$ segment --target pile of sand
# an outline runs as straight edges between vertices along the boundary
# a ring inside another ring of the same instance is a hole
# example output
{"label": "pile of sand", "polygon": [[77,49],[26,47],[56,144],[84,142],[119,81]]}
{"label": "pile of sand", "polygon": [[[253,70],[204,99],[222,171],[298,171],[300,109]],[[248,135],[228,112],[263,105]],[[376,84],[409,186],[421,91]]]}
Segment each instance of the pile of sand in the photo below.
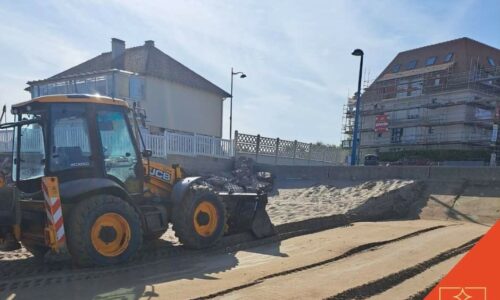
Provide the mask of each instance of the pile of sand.
{"label": "pile of sand", "polygon": [[394,180],[351,181],[338,181],[318,182],[302,180],[289,180],[279,181],[275,183],[275,189],[269,196],[269,202],[267,209],[272,221],[276,225],[337,214],[344,214],[357,208],[366,203],[368,200],[383,196],[389,192],[393,191],[414,183],[412,180]]}

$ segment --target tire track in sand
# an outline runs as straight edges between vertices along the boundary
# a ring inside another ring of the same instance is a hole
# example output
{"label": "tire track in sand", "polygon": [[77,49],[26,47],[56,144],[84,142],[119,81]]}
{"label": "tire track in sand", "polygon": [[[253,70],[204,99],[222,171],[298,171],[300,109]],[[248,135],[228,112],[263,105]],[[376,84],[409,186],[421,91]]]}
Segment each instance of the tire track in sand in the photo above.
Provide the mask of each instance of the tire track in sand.
{"label": "tire track in sand", "polygon": [[429,268],[446,260],[466,252],[472,248],[482,236],[473,239],[466,243],[458,247],[448,250],[437,255],[432,258],[413,266],[371,282],[352,288],[340,293],[327,298],[325,299],[332,300],[357,299],[365,299],[383,292],[423,272]]}
{"label": "tire track in sand", "polygon": [[342,254],[326,260],[303,266],[264,276],[248,283],[223,290],[204,296],[193,298],[196,300],[212,299],[218,297],[226,295],[230,293],[254,286],[263,282],[266,280],[299,272],[311,269],[316,267],[334,262],[368,250],[371,250],[381,246],[412,238],[425,233],[447,227],[446,225],[440,225],[427,228],[410,233],[393,239],[369,243],[357,246],[347,251]]}

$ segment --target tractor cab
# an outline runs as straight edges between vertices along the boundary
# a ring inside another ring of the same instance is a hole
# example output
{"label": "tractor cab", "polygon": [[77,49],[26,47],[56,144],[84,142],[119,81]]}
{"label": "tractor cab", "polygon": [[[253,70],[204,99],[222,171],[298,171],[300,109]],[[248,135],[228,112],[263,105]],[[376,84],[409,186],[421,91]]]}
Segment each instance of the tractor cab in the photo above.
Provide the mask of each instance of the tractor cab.
{"label": "tractor cab", "polygon": [[[142,192],[144,172],[140,152],[135,139],[131,111],[125,101],[101,97],[79,95],[42,97],[13,106],[12,111],[16,118],[16,122],[1,127],[14,127],[14,139],[12,172],[12,179],[21,193],[37,195],[41,190],[41,178],[45,176],[57,176],[63,189],[66,183],[78,181],[93,185],[88,179],[102,178],[109,181],[107,185],[120,187],[133,196]],[[99,183],[93,179],[94,185]]]}
{"label": "tractor cab", "polygon": [[[15,231],[11,228],[19,228],[15,240],[22,241],[25,247],[35,252],[39,248],[45,249],[49,239],[46,235],[47,222],[45,196],[42,190],[42,179],[47,178],[57,178],[59,195],[63,211],[69,211],[82,199],[98,194],[116,195],[131,202],[142,200],[145,172],[135,134],[136,122],[132,111],[125,101],[91,95],[57,95],[37,98],[13,106],[11,111],[15,118],[15,122],[0,124],[0,129],[9,128],[13,129],[12,180],[13,184],[0,189],[0,241],[11,241]],[[18,243],[7,243],[13,245]]]}

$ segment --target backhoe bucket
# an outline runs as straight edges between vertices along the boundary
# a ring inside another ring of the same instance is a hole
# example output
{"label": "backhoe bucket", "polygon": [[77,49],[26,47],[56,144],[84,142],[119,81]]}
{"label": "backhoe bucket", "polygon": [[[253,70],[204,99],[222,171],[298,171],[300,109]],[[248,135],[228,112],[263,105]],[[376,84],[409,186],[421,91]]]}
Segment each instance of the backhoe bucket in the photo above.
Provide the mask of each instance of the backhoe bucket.
{"label": "backhoe bucket", "polygon": [[224,192],[219,194],[225,204],[228,217],[227,222],[228,227],[227,234],[232,234],[244,232],[249,230],[258,238],[262,238],[275,235],[275,230],[270,218],[265,209],[268,201],[267,194],[245,193],[228,193]]}

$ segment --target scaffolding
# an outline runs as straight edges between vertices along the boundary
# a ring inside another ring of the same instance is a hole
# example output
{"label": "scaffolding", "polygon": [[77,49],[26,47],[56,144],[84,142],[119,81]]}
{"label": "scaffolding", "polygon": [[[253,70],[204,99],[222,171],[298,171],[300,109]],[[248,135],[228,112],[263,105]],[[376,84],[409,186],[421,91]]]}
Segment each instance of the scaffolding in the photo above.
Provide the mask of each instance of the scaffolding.
{"label": "scaffolding", "polygon": [[343,105],[342,121],[341,133],[342,137],[341,147],[347,149],[352,147],[352,143],[354,126],[356,107],[355,102],[356,104],[356,98],[357,97],[353,96],[348,98],[347,104]]}
{"label": "scaffolding", "polygon": [[[491,142],[493,125],[498,123],[497,118],[498,113],[497,104],[500,100],[500,67],[490,67],[486,68],[472,63],[467,72],[457,72],[455,64],[451,63],[396,73],[385,74],[373,82],[364,92],[362,97],[361,119],[370,126],[361,126],[361,148],[373,148],[403,146],[415,146],[457,144],[467,145],[477,147],[493,147]],[[415,131],[410,138],[387,139],[387,134],[385,139],[376,140],[372,119],[381,114],[388,114],[388,131],[394,129],[403,132],[402,127]],[[346,148],[350,147],[350,141],[352,141],[355,110],[355,99],[350,97],[343,111],[342,129],[343,137],[342,145]],[[374,135],[374,140],[363,143],[363,133]],[[443,130],[439,133],[433,133],[433,128],[441,126]],[[471,128],[466,130],[462,130],[458,128]]]}
{"label": "scaffolding", "polygon": [[474,66],[465,72],[455,72],[455,68],[453,64],[449,64],[445,68],[435,69],[427,68],[428,72],[424,72],[426,68],[422,68],[421,72],[401,72],[401,74],[386,74],[377,80],[363,93],[362,98],[364,103],[376,101],[427,95],[442,92],[446,92],[464,89],[474,89],[488,95],[497,96],[500,94],[500,67],[484,67]]}

